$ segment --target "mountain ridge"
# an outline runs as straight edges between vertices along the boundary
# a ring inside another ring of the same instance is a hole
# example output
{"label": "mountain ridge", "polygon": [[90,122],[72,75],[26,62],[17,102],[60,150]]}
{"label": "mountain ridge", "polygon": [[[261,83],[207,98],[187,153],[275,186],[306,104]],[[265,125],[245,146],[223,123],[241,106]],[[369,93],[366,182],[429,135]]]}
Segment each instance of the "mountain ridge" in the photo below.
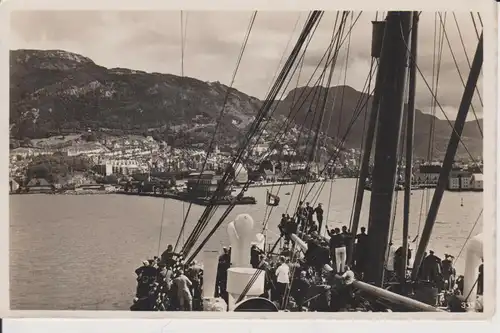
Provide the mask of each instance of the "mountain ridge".
{"label": "mountain ridge", "polygon": [[[11,136],[18,139],[42,137],[63,131],[106,128],[118,132],[152,132],[177,144],[206,143],[208,138],[212,136],[229,87],[219,82],[205,82],[195,78],[177,76],[172,74],[151,73],[125,68],[107,68],[98,65],[89,58],[78,54],[61,50],[10,50],[10,114]],[[337,86],[328,88],[322,87],[299,87],[289,92],[283,100],[275,101],[276,108],[275,117],[288,115],[294,97],[303,92],[325,94],[328,90],[327,109],[331,112],[326,115],[321,129],[333,137],[344,136],[357,102],[363,94],[350,87]],[[218,139],[222,145],[236,142],[262,106],[263,101],[231,87],[223,118],[219,126]],[[426,156],[429,144],[429,124],[433,116],[416,111],[415,154],[421,157]],[[482,155],[482,141],[475,122],[468,122],[465,127],[463,140],[474,155]],[[435,137],[433,141],[434,151],[443,151],[452,131],[447,121],[435,118]],[[295,120],[297,126],[314,127],[311,121],[306,119],[308,110],[319,106],[316,98],[305,98]],[[360,147],[362,140],[364,117],[360,116],[354,123],[346,140],[346,147]],[[334,97],[339,88],[343,90],[343,107],[338,103],[333,104]],[[458,155],[465,154],[462,148]],[[368,100],[368,109],[372,106]]]}

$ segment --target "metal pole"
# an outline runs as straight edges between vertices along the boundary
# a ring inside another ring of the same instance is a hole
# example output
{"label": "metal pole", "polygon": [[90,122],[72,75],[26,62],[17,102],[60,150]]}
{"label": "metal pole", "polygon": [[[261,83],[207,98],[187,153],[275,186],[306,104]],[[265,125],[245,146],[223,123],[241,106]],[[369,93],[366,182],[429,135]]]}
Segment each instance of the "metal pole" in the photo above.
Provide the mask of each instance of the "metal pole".
{"label": "metal pole", "polygon": [[449,175],[452,169],[453,163],[463,130],[467,116],[472,100],[481,70],[483,59],[483,35],[481,34],[474,57],[469,75],[456,118],[452,134],[450,138],[438,181],[432,200],[426,220],[417,252],[415,258],[412,274],[412,279],[416,280],[420,266],[422,262],[424,253],[428,245],[436,219],[444,192],[447,186]]}
{"label": "metal pole", "polygon": [[[361,212],[364,196],[366,180],[369,174],[369,163],[373,145],[373,141],[377,122],[378,110],[380,99],[381,71],[379,66],[377,71],[373,97],[372,102],[369,121],[367,131],[365,135],[363,154],[359,173],[358,186],[356,192],[355,204],[351,229],[350,232],[355,237],[358,231]],[[385,26],[385,21],[372,21],[372,50],[371,54],[373,58],[377,59],[380,57],[381,47]],[[349,247],[347,263],[350,267],[352,265],[353,259],[355,240],[353,236],[348,245]]]}
{"label": "metal pole", "polygon": [[374,164],[369,218],[368,239],[370,248],[369,255],[370,264],[367,271],[367,280],[381,287],[384,279],[385,262],[392,217],[394,189],[395,189],[398,159],[398,152],[404,105],[404,91],[406,80],[408,57],[408,46],[410,30],[412,19],[412,12],[408,11],[394,12],[388,12],[381,56],[382,81]]}
{"label": "metal pole", "polygon": [[[353,236],[357,234],[359,226],[361,212],[365,190],[366,180],[369,174],[369,163],[373,145],[373,139],[374,139],[378,113],[378,107],[380,99],[379,95],[380,87],[380,69],[377,74],[369,121],[364,144],[364,148],[358,181],[358,186],[356,191],[356,195],[352,226],[350,231]],[[347,259],[348,265],[351,265],[353,258],[355,236],[350,240],[349,247],[349,255]]]}
{"label": "metal pole", "polygon": [[409,87],[408,108],[406,130],[407,134],[406,139],[405,179],[404,202],[403,233],[403,241],[402,245],[403,251],[402,256],[403,260],[400,273],[401,283],[405,283],[406,279],[406,274],[408,253],[409,221],[410,214],[411,192],[412,179],[413,159],[414,126],[415,116],[415,106],[417,51],[418,31],[418,22],[419,18],[418,13],[414,12],[411,33],[411,52],[409,74]]}

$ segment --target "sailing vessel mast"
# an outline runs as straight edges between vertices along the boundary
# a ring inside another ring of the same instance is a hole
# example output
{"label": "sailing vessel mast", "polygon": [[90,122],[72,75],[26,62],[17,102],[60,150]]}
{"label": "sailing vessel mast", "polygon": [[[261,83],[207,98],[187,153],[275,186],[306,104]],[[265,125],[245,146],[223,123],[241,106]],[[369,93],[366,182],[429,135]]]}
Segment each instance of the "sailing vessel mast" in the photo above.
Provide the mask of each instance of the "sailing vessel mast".
{"label": "sailing vessel mast", "polygon": [[[352,235],[357,235],[359,224],[365,189],[366,182],[369,172],[369,164],[377,122],[378,114],[378,108],[380,100],[381,70],[380,72],[380,66],[377,71],[368,127],[365,136],[363,154],[359,172],[358,185],[356,190],[356,194],[352,226],[350,231]],[[371,55],[375,60],[380,58],[385,27],[385,21],[372,21],[372,42]],[[348,265],[351,265],[353,258],[355,238],[353,237],[348,245],[349,247],[347,262]]]}
{"label": "sailing vessel mast", "polygon": [[418,31],[418,25],[419,17],[417,12],[414,12],[411,33],[411,44],[410,49],[411,55],[410,59],[408,101],[406,132],[405,172],[404,205],[403,227],[402,254],[402,258],[403,258],[400,272],[398,272],[403,285],[406,281],[406,275],[408,252],[408,241],[409,233],[411,193],[412,180],[413,162],[414,125],[415,119],[415,104],[416,82],[416,71]]}
{"label": "sailing vessel mast", "polygon": [[380,60],[381,72],[380,102],[374,164],[368,231],[369,253],[371,265],[367,271],[367,280],[380,287],[383,285],[384,274],[385,256],[389,238],[398,160],[397,156],[402,122],[408,55],[407,49],[413,13],[408,11],[402,12],[388,12]]}
{"label": "sailing vessel mast", "polygon": [[481,70],[483,59],[483,35],[481,34],[474,57],[461,101],[448,145],[436,188],[434,192],[433,196],[416,255],[412,272],[412,280],[416,280],[425,252],[429,242],[439,209],[444,192],[446,188],[455,157],[467,117],[469,109],[471,105],[474,94]]}

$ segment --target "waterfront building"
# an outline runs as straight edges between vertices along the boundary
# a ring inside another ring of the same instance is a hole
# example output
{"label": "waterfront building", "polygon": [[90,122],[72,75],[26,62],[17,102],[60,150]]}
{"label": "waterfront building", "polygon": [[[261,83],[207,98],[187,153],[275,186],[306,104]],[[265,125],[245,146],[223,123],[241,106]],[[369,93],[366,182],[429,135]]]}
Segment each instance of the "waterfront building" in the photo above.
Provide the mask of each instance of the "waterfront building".
{"label": "waterfront building", "polygon": [[[204,171],[201,173],[191,173],[186,183],[187,188],[186,191],[188,195],[198,198],[202,198],[211,197],[216,190],[221,180],[221,176],[217,176],[214,171]],[[231,195],[231,190],[225,189],[223,196]]]}

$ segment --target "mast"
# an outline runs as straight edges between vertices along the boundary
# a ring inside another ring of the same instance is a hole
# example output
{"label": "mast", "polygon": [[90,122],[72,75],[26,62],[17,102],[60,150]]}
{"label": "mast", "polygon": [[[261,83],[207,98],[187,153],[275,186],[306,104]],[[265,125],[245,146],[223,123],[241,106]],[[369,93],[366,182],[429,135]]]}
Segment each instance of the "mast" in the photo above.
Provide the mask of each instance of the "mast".
{"label": "mast", "polygon": [[[356,191],[355,205],[354,209],[352,226],[350,231],[352,235],[356,237],[358,230],[365,189],[366,182],[369,172],[369,163],[372,150],[378,114],[378,108],[380,100],[380,89],[382,72],[379,67],[377,71],[368,127],[365,135],[363,155],[360,167],[357,190]],[[372,21],[372,45],[371,56],[376,59],[380,58],[381,49],[385,26],[385,21]],[[351,241],[350,241],[347,261],[348,265],[351,265],[353,258],[355,237],[352,237]]]}
{"label": "mast", "polygon": [[[309,163],[315,162],[316,166],[319,161],[317,160],[319,148],[319,140],[320,136],[319,135],[324,119],[325,112],[326,108],[326,104],[327,98],[329,94],[329,86],[325,88],[325,93],[324,100],[317,125],[315,131],[315,135],[314,137],[313,144],[309,161]],[[332,75],[335,62],[336,61],[332,61],[332,65],[330,72],[330,80]],[[319,168],[316,167],[317,171]]]}
{"label": "mast", "polygon": [[452,168],[454,159],[463,130],[468,113],[480,74],[483,60],[483,34],[481,34],[470,70],[469,75],[458,111],[441,170],[437,186],[434,192],[432,200],[426,220],[417,252],[415,258],[412,274],[412,280],[416,280],[420,266],[422,262],[424,253],[428,245],[429,241],[437,216],[442,198],[448,182],[448,178]]}
{"label": "mast", "polygon": [[378,286],[383,286],[385,255],[389,238],[394,192],[398,162],[397,157],[402,122],[408,55],[407,49],[413,13],[408,11],[395,12],[391,11],[387,15],[385,31],[380,61],[383,69],[381,73],[381,89],[374,165],[368,231],[368,239],[370,248],[369,257],[371,264],[367,273],[367,280]]}
{"label": "mast", "polygon": [[405,178],[404,201],[403,234],[402,250],[403,248],[402,259],[401,272],[399,272],[402,284],[406,282],[406,275],[408,252],[409,222],[410,213],[411,193],[413,162],[414,123],[415,119],[415,106],[417,51],[418,31],[418,24],[419,18],[418,13],[414,12],[411,33],[411,52],[409,74],[409,87],[408,106],[406,130],[406,142],[405,165]]}

